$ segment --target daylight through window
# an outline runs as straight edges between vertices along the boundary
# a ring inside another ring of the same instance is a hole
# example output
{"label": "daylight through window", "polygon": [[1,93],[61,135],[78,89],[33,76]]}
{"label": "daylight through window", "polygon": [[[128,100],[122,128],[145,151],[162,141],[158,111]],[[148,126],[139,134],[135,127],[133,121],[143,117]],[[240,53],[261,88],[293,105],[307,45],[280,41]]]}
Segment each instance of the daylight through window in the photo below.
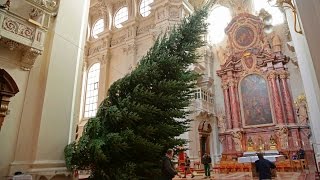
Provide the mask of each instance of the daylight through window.
{"label": "daylight through window", "polygon": [[150,11],[151,9],[150,4],[154,1],[152,0],[142,0],[140,6],[140,12],[143,17],[144,17],[148,16],[151,12]]}
{"label": "daylight through window", "polygon": [[123,27],[122,23],[128,20],[128,8],[126,7],[121,7],[123,8],[119,9],[115,16],[115,26],[116,28],[120,28]]}
{"label": "daylight through window", "polygon": [[98,94],[99,84],[100,65],[101,64],[97,63],[93,65],[92,65],[88,73],[87,82],[86,93],[85,108],[84,117],[86,117],[86,118],[95,116],[97,109]]}

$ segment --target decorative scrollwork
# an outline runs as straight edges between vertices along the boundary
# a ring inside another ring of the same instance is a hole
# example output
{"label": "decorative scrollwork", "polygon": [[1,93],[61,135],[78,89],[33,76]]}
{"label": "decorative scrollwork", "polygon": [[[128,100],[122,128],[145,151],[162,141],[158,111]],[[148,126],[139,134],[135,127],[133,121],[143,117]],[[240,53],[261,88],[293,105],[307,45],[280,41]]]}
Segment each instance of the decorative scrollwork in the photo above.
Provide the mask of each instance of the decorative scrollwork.
{"label": "decorative scrollwork", "polygon": [[18,29],[18,25],[17,22],[13,21],[13,20],[8,18],[4,18],[3,24],[3,28],[8,31],[16,34]]}
{"label": "decorative scrollwork", "polygon": [[31,40],[33,40],[34,36],[34,32],[35,32],[34,28],[29,27],[19,22],[7,17],[6,16],[3,22],[3,26],[2,24],[3,29],[10,32],[21,36],[27,38]]}

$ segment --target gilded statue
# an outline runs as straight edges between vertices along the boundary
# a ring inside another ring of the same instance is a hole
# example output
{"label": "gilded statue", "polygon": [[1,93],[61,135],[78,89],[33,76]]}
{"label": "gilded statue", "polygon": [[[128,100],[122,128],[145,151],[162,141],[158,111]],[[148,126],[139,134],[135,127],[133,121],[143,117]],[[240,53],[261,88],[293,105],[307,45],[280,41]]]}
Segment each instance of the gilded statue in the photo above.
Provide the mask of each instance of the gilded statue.
{"label": "gilded statue", "polygon": [[306,97],[304,95],[300,95],[295,102],[296,109],[296,113],[298,117],[298,124],[303,125],[307,125],[308,119],[308,115],[307,106]]}
{"label": "gilded statue", "polygon": [[276,150],[277,148],[277,144],[275,138],[274,139],[273,135],[271,135],[269,140],[269,144],[270,150]]}
{"label": "gilded statue", "polygon": [[254,151],[254,143],[251,137],[250,136],[247,142],[247,151]]}

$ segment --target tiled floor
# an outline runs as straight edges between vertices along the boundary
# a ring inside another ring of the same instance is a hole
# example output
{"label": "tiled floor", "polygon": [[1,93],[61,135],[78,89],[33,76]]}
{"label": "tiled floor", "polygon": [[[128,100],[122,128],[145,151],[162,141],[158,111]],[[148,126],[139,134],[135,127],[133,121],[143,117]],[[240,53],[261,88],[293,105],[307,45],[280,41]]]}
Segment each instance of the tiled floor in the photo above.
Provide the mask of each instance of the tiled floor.
{"label": "tiled floor", "polygon": [[[311,174],[303,172],[278,172],[277,175],[277,177],[273,179],[276,180],[315,180],[315,174],[313,173]],[[210,179],[219,180],[258,180],[258,178],[253,178],[251,177],[251,173],[241,172],[235,172],[237,173],[223,174],[214,174]],[[192,179],[190,175],[187,176],[187,178],[174,178],[174,180],[186,180],[201,179],[205,179],[205,177],[203,176],[205,175],[199,175]],[[210,178],[206,178],[207,179],[209,179]]]}

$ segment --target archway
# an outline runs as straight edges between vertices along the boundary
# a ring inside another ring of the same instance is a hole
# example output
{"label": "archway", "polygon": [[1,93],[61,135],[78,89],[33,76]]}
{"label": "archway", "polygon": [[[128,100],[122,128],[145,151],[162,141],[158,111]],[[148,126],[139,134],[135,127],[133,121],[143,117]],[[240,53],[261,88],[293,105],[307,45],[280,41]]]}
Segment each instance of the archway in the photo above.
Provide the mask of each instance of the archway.
{"label": "archway", "polygon": [[212,127],[209,121],[205,120],[201,121],[198,127],[200,142],[200,156],[201,158],[204,154],[205,153],[210,154],[210,135],[212,131]]}

